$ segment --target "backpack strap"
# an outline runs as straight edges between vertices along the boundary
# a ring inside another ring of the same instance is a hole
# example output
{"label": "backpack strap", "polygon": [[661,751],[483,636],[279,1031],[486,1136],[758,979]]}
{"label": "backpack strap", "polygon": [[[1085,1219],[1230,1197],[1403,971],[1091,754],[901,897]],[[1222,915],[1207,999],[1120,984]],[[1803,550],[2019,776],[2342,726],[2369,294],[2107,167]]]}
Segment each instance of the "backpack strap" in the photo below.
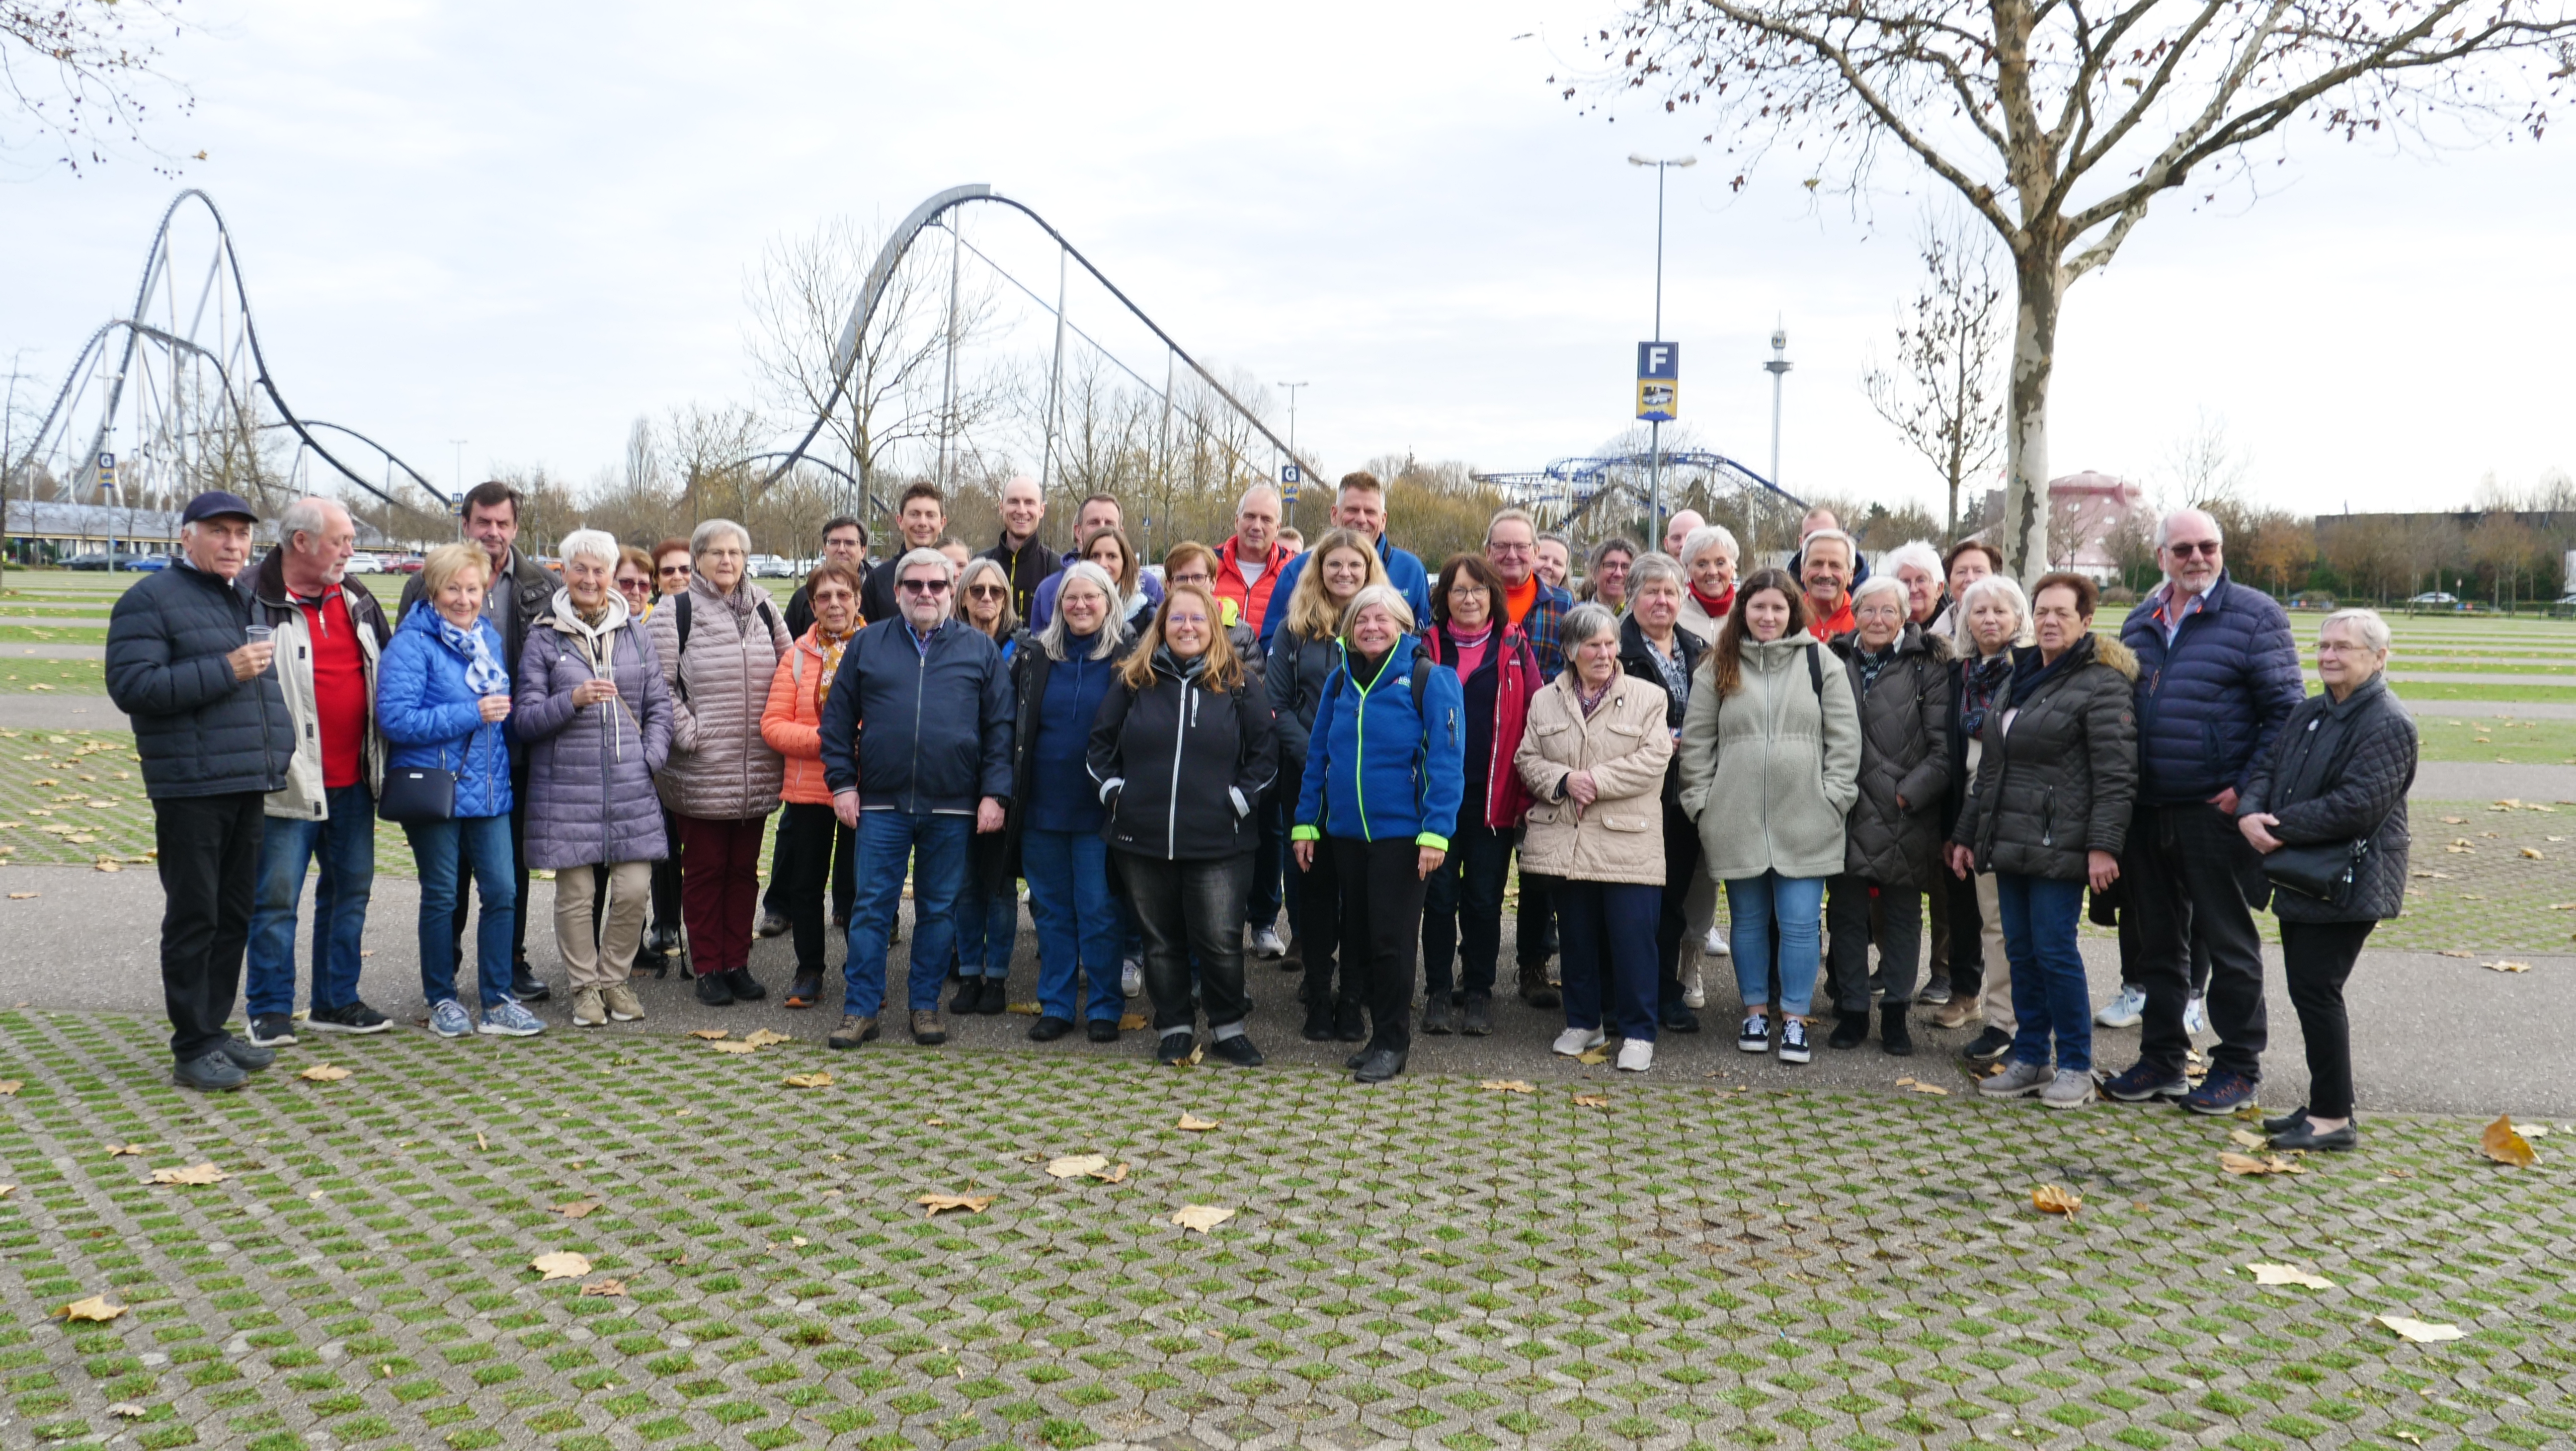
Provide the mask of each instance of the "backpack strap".
{"label": "backpack strap", "polygon": [[689,704],[689,693],[685,677],[684,659],[693,623],[692,595],[684,591],[676,602],[676,625],[677,647],[674,657],[675,692],[683,705]]}
{"label": "backpack strap", "polygon": [[1423,651],[1417,650],[1412,661],[1409,682],[1411,698],[1418,716],[1424,708],[1427,686],[1434,664]]}
{"label": "backpack strap", "polygon": [[1819,646],[1812,642],[1805,650],[1806,660],[1815,697],[1821,704],[1822,686],[1822,671],[1819,656]]}

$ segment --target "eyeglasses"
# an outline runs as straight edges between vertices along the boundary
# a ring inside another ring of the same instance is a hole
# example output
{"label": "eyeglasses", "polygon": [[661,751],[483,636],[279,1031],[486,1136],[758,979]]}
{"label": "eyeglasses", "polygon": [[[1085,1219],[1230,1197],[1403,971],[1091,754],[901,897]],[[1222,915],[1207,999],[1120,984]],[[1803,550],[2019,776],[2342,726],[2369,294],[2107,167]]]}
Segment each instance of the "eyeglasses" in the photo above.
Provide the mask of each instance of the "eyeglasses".
{"label": "eyeglasses", "polygon": [[1171,575],[1167,582],[1172,585],[1189,585],[1203,587],[1209,586],[1212,582],[1209,576],[1202,574]]}
{"label": "eyeglasses", "polygon": [[691,572],[690,565],[662,565],[658,570],[658,575],[663,577],[676,576],[687,577]]}
{"label": "eyeglasses", "polygon": [[907,593],[922,594],[944,594],[950,589],[950,583],[945,580],[907,580],[899,581],[899,588]]}
{"label": "eyeglasses", "polygon": [[2196,554],[2214,558],[2219,556],[2222,547],[2221,540],[2209,540],[2174,542],[2167,545],[2168,550],[2179,557],[2190,557]]}
{"label": "eyeglasses", "polygon": [[978,585],[967,588],[966,593],[975,599],[1000,599],[1008,593],[1004,586]]}

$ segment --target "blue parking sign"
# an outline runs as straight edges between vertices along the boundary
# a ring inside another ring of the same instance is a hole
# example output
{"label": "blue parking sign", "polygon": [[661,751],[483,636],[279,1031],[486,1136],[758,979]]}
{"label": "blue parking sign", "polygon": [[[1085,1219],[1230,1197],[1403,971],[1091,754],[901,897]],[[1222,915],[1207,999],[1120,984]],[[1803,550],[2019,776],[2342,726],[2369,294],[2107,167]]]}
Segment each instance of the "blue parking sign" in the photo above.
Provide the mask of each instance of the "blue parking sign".
{"label": "blue parking sign", "polygon": [[1648,340],[1637,345],[1637,406],[1635,417],[1641,420],[1676,421],[1678,410],[1678,343]]}

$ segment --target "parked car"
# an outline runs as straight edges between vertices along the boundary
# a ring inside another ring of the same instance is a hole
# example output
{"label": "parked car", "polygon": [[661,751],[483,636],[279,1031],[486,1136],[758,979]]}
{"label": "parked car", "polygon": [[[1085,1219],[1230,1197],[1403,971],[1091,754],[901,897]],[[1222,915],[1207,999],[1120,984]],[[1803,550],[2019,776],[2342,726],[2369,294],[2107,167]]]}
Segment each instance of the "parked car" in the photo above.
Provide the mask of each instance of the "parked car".
{"label": "parked car", "polygon": [[771,554],[753,554],[747,562],[748,573],[754,578],[792,578],[796,572],[794,562],[784,557]]}
{"label": "parked car", "polygon": [[172,555],[145,555],[133,557],[123,568],[135,572],[160,572],[170,568],[173,561]]}
{"label": "parked car", "polygon": [[386,573],[407,575],[420,573],[424,565],[424,557],[417,555],[406,555],[386,562]]}
{"label": "parked car", "polygon": [[79,555],[63,562],[66,569],[85,571],[130,571],[144,556],[120,550]]}
{"label": "parked car", "polygon": [[2460,602],[2457,596],[2447,592],[2435,591],[2428,591],[2410,597],[2404,602],[2411,608],[2452,608],[2458,606]]}
{"label": "parked car", "polygon": [[348,573],[369,574],[381,574],[387,572],[382,557],[374,553],[360,551],[352,554],[346,567]]}

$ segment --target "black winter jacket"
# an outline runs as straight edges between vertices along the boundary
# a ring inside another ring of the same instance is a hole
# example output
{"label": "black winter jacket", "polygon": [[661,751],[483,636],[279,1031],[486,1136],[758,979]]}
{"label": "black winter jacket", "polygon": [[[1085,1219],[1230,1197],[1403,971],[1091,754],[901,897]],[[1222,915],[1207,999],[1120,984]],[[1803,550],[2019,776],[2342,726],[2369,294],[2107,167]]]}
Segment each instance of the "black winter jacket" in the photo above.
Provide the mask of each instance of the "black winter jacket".
{"label": "black winter jacket", "polygon": [[912,814],[974,814],[983,796],[1008,803],[1012,793],[1010,756],[1015,708],[1006,667],[995,641],[978,629],[954,620],[943,622],[923,651],[906,623],[900,616],[865,626],[845,647],[818,726],[827,784],[834,793],[857,789],[864,809],[893,809]]}
{"label": "black winter jacket", "polygon": [[1301,786],[1311,730],[1325,689],[1342,659],[1342,644],[1336,635],[1308,639],[1284,625],[1274,633],[1262,666],[1265,698],[1274,705],[1279,778],[1292,800]]}
{"label": "black winter jacket", "polygon": [[1150,684],[1141,692],[1117,681],[1103,699],[1092,732],[1088,768],[1110,813],[1103,837],[1117,851],[1163,860],[1223,859],[1254,850],[1260,829],[1251,812],[1275,776],[1277,759],[1271,706],[1260,679],[1247,673],[1239,689],[1219,692],[1180,674],[1168,652],[1158,652]]}
{"label": "black winter jacket", "polygon": [[275,667],[248,681],[238,681],[226,656],[246,643],[255,607],[248,593],[183,561],[142,580],[121,595],[112,609],[105,654],[105,677],[110,700],[131,719],[148,796],[157,800],[247,792],[267,794],[284,788],[296,740]]}
{"label": "black winter jacket", "polygon": [[1857,800],[1847,818],[1847,873],[1881,885],[1910,890],[1928,889],[1938,884],[1941,819],[1952,767],[1948,740],[1952,670],[1948,642],[1909,622],[1894,646],[1895,655],[1865,692],[1862,685],[1857,634],[1843,637],[1830,646],[1844,660],[1859,711],[1862,741]]}
{"label": "black winter jacket", "polygon": [[2264,812],[2280,818],[2270,832],[2289,847],[2369,838],[2348,902],[2339,908],[2289,890],[2271,892],[2273,910],[2283,921],[2318,922],[2376,921],[2400,916],[2408,873],[2410,837],[2406,796],[2416,773],[2419,740],[2412,718],[2378,676],[2339,704],[2323,693],[2308,698],[2292,713],[2270,751],[2257,760],[2238,807],[2239,817]]}
{"label": "black winter jacket", "polygon": [[2017,649],[2011,689],[1987,714],[1978,776],[1951,838],[1974,849],[1977,870],[2081,881],[2088,879],[2087,851],[2121,852],[2130,822],[2137,790],[2137,732],[2132,687],[2137,666],[2135,657],[2117,641],[2087,632],[2068,652],[2071,657],[2043,680],[2036,647]]}
{"label": "black winter jacket", "polygon": [[[1619,663],[1624,673],[1661,688],[1666,684],[1656,656],[1632,613],[1621,618]],[[1685,681],[1695,674],[1709,645],[1692,631],[1676,624],[1673,631],[1684,669]],[[1677,748],[1668,766],[1661,799],[1665,805],[1678,808],[1680,754]],[[1667,726],[1677,732],[1686,718],[1689,693],[1687,687],[1681,699],[1668,701]]]}

